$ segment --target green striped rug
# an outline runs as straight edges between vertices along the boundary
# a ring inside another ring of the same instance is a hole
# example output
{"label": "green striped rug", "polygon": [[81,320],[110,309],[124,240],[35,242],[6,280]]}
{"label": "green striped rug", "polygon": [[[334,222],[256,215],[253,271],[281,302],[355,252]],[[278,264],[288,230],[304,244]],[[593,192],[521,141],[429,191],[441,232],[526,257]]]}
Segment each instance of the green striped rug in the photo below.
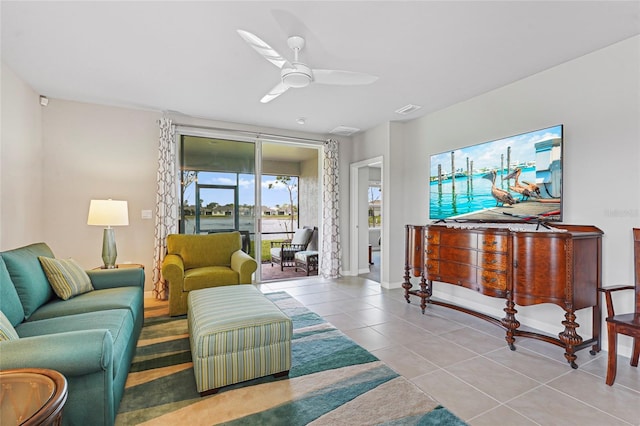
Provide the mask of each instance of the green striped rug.
{"label": "green striped rug", "polygon": [[224,388],[217,394],[201,398],[196,390],[190,355],[186,318],[149,318],[145,323],[115,425],[147,424],[152,425],[305,425],[448,425],[457,426],[465,424],[410,382],[398,374],[319,316],[307,309],[285,292],[267,294],[293,320],[292,367],[288,378],[276,379],[270,376]]}

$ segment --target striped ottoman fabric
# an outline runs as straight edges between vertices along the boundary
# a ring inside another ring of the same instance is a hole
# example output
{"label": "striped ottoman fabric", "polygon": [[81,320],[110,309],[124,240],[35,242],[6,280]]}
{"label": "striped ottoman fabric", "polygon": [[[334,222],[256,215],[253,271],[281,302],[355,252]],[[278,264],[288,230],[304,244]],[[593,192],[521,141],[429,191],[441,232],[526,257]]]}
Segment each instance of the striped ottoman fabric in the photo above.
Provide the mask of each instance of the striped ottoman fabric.
{"label": "striped ottoman fabric", "polygon": [[191,291],[188,296],[188,323],[192,356],[197,389],[203,395],[214,393],[221,387],[272,374],[279,375],[287,375],[291,365],[291,341],[293,330],[291,319],[252,285],[233,285]]}

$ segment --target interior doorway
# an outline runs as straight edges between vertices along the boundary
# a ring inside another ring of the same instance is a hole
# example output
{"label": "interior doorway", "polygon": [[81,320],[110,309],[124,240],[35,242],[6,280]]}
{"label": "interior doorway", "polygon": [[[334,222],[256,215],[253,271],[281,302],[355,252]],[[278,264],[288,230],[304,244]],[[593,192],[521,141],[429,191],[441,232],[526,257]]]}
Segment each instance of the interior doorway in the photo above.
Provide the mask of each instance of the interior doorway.
{"label": "interior doorway", "polygon": [[383,157],[376,157],[351,164],[350,170],[351,198],[351,232],[350,267],[352,274],[362,276],[376,282],[381,282],[383,263],[383,238],[382,218],[384,194],[383,177]]}

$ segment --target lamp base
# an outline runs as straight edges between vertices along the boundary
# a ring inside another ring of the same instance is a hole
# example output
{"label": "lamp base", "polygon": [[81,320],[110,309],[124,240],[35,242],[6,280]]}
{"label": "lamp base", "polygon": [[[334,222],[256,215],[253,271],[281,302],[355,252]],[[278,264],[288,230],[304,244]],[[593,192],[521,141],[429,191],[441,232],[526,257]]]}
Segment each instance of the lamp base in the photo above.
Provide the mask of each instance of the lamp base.
{"label": "lamp base", "polygon": [[117,252],[115,238],[115,233],[113,228],[104,228],[103,240],[102,257],[104,264],[103,269],[112,269],[116,268],[116,264]]}

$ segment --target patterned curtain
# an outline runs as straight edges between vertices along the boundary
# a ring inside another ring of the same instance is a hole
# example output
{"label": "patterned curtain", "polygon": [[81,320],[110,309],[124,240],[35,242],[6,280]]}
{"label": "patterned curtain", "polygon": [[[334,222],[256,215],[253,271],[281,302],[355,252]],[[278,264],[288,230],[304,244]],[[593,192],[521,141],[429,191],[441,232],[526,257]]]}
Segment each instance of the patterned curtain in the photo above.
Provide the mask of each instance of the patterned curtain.
{"label": "patterned curtain", "polygon": [[176,156],[175,127],[170,119],[162,118],[159,123],[160,128],[156,204],[154,250],[153,277],[154,286],[153,291],[154,296],[159,299],[164,299],[168,297],[167,285],[161,274],[161,266],[166,253],[166,238],[168,234],[177,233],[177,221],[178,204],[176,187],[177,183],[176,176]]}
{"label": "patterned curtain", "polygon": [[320,275],[324,278],[338,278],[340,275],[341,259],[341,251],[339,233],[339,217],[338,213],[339,195],[339,172],[338,149],[338,142],[329,138],[324,145],[323,186],[323,215],[322,238],[322,247],[319,268]]}

